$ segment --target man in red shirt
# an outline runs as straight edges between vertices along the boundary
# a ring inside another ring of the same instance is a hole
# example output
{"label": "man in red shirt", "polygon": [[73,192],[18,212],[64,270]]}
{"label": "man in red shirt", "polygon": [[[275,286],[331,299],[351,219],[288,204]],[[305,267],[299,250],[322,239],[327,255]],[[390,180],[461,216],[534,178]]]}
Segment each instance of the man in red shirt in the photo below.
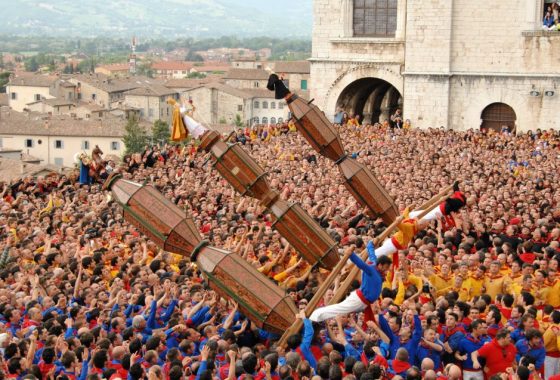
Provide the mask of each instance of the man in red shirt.
{"label": "man in red shirt", "polygon": [[486,359],[486,365],[484,369],[485,379],[490,379],[493,375],[505,372],[507,368],[515,368],[516,364],[515,359],[517,351],[515,347],[511,342],[510,333],[507,329],[500,329],[496,335],[495,339],[481,347],[478,351],[474,351],[471,355],[474,369],[482,368],[477,358],[482,357]]}

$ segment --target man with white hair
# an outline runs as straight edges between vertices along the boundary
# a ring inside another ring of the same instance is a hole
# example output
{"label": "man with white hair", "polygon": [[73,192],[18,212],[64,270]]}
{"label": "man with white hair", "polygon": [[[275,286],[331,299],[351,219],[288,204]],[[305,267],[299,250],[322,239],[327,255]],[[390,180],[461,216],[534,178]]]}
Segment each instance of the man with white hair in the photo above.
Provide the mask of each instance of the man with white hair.
{"label": "man with white hair", "polygon": [[152,329],[151,329],[147,327],[147,323],[143,315],[135,315],[132,321],[132,326],[134,330],[134,334],[138,336],[139,335],[142,337],[138,337],[142,339],[142,343],[146,343],[147,339],[152,335]]}

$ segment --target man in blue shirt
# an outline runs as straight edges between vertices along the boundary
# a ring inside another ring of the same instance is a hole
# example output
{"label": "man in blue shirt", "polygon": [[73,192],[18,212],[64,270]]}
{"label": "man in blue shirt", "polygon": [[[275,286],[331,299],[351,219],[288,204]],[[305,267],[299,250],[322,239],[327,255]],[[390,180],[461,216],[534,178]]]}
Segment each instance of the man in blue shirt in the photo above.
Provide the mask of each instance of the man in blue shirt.
{"label": "man in blue shirt", "polygon": [[481,369],[475,369],[471,357],[472,353],[480,349],[483,345],[491,340],[487,333],[487,326],[486,322],[480,319],[476,319],[470,325],[471,333],[463,336],[459,342],[457,350],[454,355],[456,359],[462,361],[462,365],[464,373],[464,380],[484,380],[484,375]]}
{"label": "man in blue shirt", "polygon": [[[344,301],[340,303],[319,308],[314,311],[309,318],[312,322],[320,322],[339,315],[362,311],[372,303],[379,299],[382,287],[384,273],[388,270],[391,265],[391,261],[386,255],[376,259],[374,244],[371,240],[367,245],[368,259],[368,263],[366,263],[354,252],[350,255],[350,260],[362,270],[362,280],[360,288],[349,295]],[[355,246],[353,245],[346,249],[345,254],[364,245],[362,240],[358,240]]]}
{"label": "man in blue shirt", "polygon": [[516,360],[519,361],[523,357],[530,357],[534,359],[535,363],[535,367],[537,371],[541,371],[543,368],[546,354],[543,341],[542,334],[539,330],[530,328],[527,332],[524,338],[520,339],[515,345],[517,352]]}
{"label": "man in blue shirt", "polygon": [[416,357],[416,353],[422,337],[422,328],[420,319],[417,313],[416,307],[414,302],[408,303],[405,301],[402,306],[404,309],[407,308],[413,313],[413,326],[401,326],[397,334],[394,333],[384,315],[379,314],[379,325],[381,329],[390,339],[389,348],[390,353],[389,358],[393,360],[396,356],[397,352],[401,347],[405,348],[409,355],[409,359],[413,363]]}

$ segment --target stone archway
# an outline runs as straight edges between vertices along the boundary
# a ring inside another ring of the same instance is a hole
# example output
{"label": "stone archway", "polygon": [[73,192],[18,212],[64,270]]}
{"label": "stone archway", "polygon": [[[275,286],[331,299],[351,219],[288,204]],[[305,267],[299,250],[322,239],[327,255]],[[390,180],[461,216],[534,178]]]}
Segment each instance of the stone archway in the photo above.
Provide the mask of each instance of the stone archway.
{"label": "stone archway", "polygon": [[402,112],[402,96],[398,90],[390,83],[382,79],[373,77],[368,77],[355,80],[346,86],[341,92],[336,102],[337,109],[341,109],[351,115],[361,115],[361,120],[365,123],[374,123],[389,120],[391,115],[400,108]]}
{"label": "stone archway", "polygon": [[517,116],[513,108],[507,104],[498,102],[486,106],[481,114],[481,129],[487,130],[491,129],[497,132],[501,132],[502,128],[505,126],[509,128],[509,131],[515,133]]}

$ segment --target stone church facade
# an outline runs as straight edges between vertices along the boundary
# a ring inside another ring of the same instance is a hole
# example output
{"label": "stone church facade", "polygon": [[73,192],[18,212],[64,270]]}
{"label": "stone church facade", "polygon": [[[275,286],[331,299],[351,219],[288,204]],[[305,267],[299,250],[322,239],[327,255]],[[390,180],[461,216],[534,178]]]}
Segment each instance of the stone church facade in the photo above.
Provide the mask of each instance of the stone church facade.
{"label": "stone church facade", "polygon": [[365,122],[384,121],[400,107],[415,128],[443,127],[459,130],[486,128],[500,129],[505,125],[518,132],[551,128],[560,129],[560,32],[541,31],[542,19],[547,0],[511,0],[507,2],[489,2],[481,0],[314,0],[314,17],[311,66],[311,99],[331,118],[339,107],[349,113],[360,114]]}

